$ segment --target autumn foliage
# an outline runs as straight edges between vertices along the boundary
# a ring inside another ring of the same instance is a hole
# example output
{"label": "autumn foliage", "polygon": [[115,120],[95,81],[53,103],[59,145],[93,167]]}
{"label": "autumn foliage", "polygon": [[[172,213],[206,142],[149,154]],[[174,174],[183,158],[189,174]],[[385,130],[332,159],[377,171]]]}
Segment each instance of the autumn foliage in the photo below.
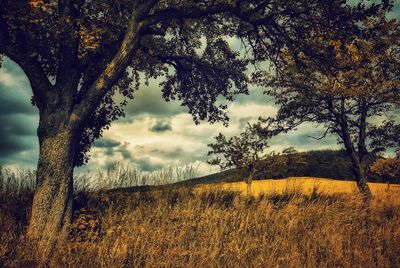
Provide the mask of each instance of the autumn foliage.
{"label": "autumn foliage", "polygon": [[398,158],[383,158],[376,160],[372,166],[371,167],[371,171],[379,177],[386,179],[389,182],[399,182],[400,180],[400,159]]}

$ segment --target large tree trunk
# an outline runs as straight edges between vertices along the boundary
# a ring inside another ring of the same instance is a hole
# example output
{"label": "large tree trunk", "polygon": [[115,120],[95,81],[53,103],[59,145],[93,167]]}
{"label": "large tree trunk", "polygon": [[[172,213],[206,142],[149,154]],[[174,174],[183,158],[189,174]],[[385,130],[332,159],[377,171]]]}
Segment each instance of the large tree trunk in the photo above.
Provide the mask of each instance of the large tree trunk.
{"label": "large tree trunk", "polygon": [[73,185],[73,177],[75,145],[76,140],[70,127],[57,127],[57,129],[38,131],[40,148],[40,152],[37,170],[37,183],[36,190],[33,201],[32,212],[28,233],[29,237],[38,243],[38,248],[39,258],[49,258],[58,242],[63,241],[67,238],[72,215]]}

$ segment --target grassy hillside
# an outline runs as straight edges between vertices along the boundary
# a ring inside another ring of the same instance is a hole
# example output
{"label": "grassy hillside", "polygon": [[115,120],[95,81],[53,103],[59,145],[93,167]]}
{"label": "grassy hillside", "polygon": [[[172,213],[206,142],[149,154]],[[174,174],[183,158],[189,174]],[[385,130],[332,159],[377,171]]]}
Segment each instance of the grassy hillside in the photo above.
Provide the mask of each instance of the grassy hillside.
{"label": "grassy hillside", "polygon": [[400,267],[400,224],[399,187],[380,184],[370,184],[374,194],[372,206],[367,208],[361,203],[356,195],[352,194],[353,182],[335,181],[323,179],[295,178],[296,179],[255,181],[252,196],[243,195],[244,183],[224,183],[204,184],[194,187],[173,185],[160,187],[139,187],[132,189],[105,191],[80,191],[75,194],[74,203],[75,212],[69,240],[57,247],[53,256],[46,261],[35,259],[35,248],[25,236],[32,198],[32,184],[13,184],[11,179],[1,184],[0,193],[0,267],[34,267],[45,263],[50,267],[252,267]]}
{"label": "grassy hillside", "polygon": [[199,184],[219,183],[224,182],[237,182],[242,180],[244,178],[234,169],[229,169],[231,170],[227,170],[212,174],[208,175],[179,182],[175,183],[175,185],[189,186],[193,186]]}
{"label": "grassy hillside", "polygon": [[[292,177],[287,179],[267,180],[260,180],[252,182],[251,191],[251,195],[256,197],[262,195],[274,195],[295,194],[299,193],[309,195],[321,195],[332,196],[344,194],[353,195],[357,195],[359,191],[355,181],[344,181],[322,178],[300,177]],[[400,185],[396,184],[389,185],[384,183],[368,183],[374,198],[375,205],[380,205],[384,202],[391,205],[400,206]],[[247,186],[245,182],[233,182],[229,183],[203,184],[195,188],[198,192],[214,190],[233,191],[246,195],[247,195]]]}
{"label": "grassy hillside", "polygon": [[[321,150],[319,151],[313,151],[296,153],[304,160],[302,163],[293,163],[289,166],[281,167],[277,166],[272,169],[268,169],[261,174],[258,174],[257,179],[280,179],[290,177],[311,177],[328,178],[340,180],[353,180],[353,174],[351,168],[351,164],[345,152],[341,150]],[[236,169],[232,169],[178,183],[178,185],[192,185],[208,183],[231,182],[237,182],[242,180],[247,174],[239,174]],[[369,181],[376,182],[380,182],[379,178],[370,175]]]}

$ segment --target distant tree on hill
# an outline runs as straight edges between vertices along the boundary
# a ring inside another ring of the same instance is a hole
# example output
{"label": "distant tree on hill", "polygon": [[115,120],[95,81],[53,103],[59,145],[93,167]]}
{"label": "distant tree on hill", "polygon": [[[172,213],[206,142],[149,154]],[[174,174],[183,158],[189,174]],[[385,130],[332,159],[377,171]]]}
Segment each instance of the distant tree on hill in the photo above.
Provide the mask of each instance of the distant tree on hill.
{"label": "distant tree on hill", "polygon": [[375,174],[381,178],[379,179],[383,179],[391,183],[399,183],[400,181],[400,158],[396,157],[397,158],[381,158],[377,160],[372,164],[371,168],[371,172]]}
{"label": "distant tree on hill", "polygon": [[258,128],[254,126],[248,125],[245,131],[238,136],[227,138],[221,133],[215,137],[216,142],[207,145],[212,148],[208,153],[208,155],[215,155],[215,158],[208,160],[208,163],[212,165],[218,165],[223,170],[234,167],[241,173],[245,175],[245,181],[247,185],[247,190],[250,194],[252,182],[255,176],[266,167],[266,162],[271,158],[271,154],[265,153],[265,149],[268,148],[268,139],[258,133]]}
{"label": "distant tree on hill", "polygon": [[251,186],[254,179],[282,178],[294,175],[296,170],[307,163],[307,161],[303,154],[297,152],[293,146],[285,149],[280,153],[272,152],[268,153],[265,151],[268,147],[269,138],[272,138],[276,133],[273,131],[268,131],[264,129],[260,129],[259,125],[252,125],[248,124],[247,128],[240,135],[227,138],[221,133],[215,137],[216,142],[207,145],[212,149],[207,155],[214,155],[216,158],[209,159],[208,163],[212,165],[218,165],[223,171],[233,167],[245,181],[248,187],[247,192],[251,193]]}
{"label": "distant tree on hill", "polygon": [[329,133],[336,135],[340,144],[344,146],[351,161],[353,173],[360,191],[367,203],[371,198],[371,192],[367,183],[368,169],[370,164],[368,155],[381,153],[398,142],[399,123],[396,118],[400,104],[400,23],[395,20],[388,21],[385,17],[386,11],[382,10],[379,15],[366,19],[358,25],[358,30],[350,33],[319,31],[315,29],[298,38],[304,40],[303,45],[293,50],[289,48],[282,49],[275,62],[276,67],[274,75],[257,77],[257,81],[267,87],[266,93],[275,97],[276,103],[280,108],[275,118],[267,118],[261,121],[284,132],[294,129],[304,122],[312,122],[324,127],[326,131],[317,139],[322,139]]}

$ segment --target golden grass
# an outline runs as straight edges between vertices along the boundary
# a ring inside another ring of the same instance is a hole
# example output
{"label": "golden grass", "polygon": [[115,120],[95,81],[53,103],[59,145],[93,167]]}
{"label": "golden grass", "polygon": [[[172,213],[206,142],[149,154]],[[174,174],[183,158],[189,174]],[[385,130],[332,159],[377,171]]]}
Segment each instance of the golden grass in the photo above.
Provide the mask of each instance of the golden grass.
{"label": "golden grass", "polygon": [[[292,177],[287,179],[267,180],[259,180],[253,181],[251,188],[251,194],[254,196],[258,196],[261,194],[271,195],[272,194],[283,194],[287,192],[296,192],[306,194],[310,194],[314,192],[325,195],[350,194],[356,194],[359,192],[355,181],[345,181],[321,178],[301,177]],[[368,183],[374,198],[373,204],[380,204],[383,202],[393,205],[400,205],[400,185],[396,184],[389,185],[385,183]],[[222,183],[201,185],[197,187],[197,191],[205,191],[215,189],[231,191],[237,191],[243,194],[247,194],[247,184],[244,182],[235,182],[233,183]]]}
{"label": "golden grass", "polygon": [[[254,182],[253,191],[259,194],[251,197],[234,192],[243,188],[243,184],[223,184],[222,188],[230,186],[236,191],[223,190],[220,185],[203,186],[192,189],[184,187],[144,192],[108,192],[78,193],[75,198],[76,211],[69,241],[59,245],[51,259],[45,261],[49,267],[400,267],[400,206],[384,202],[379,206],[367,208],[349,193],[305,191],[313,188],[313,183],[306,179],[296,179],[304,182],[304,189],[285,187],[291,184],[293,180],[266,181]],[[33,267],[44,263],[35,258],[35,249],[24,236],[29,211],[31,195],[23,194],[11,194],[3,192],[0,196],[0,267]],[[337,184],[344,190],[348,187],[346,182],[321,180],[328,185]],[[266,194],[261,194],[267,185],[271,186]]]}

